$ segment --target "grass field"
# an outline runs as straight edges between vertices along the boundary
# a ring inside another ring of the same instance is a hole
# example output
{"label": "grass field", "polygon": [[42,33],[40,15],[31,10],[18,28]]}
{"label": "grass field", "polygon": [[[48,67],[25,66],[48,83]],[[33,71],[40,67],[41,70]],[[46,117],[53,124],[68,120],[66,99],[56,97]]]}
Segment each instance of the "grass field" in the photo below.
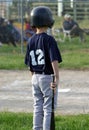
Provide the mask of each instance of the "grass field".
{"label": "grass field", "polygon": [[[0,130],[32,130],[32,114],[28,113],[17,113],[5,112],[1,112],[0,115]],[[64,116],[64,115],[62,116],[58,115],[60,116],[56,116],[55,119],[56,126],[56,130],[89,130],[89,115],[70,115]]]}
{"label": "grass field", "polygon": [[[60,49],[63,61],[60,65],[60,68],[63,69],[76,69],[80,70],[83,69],[81,70],[89,69],[89,38],[87,35],[87,41],[85,43],[81,43],[78,38],[75,38],[70,42],[67,38],[65,42],[59,42],[58,40],[58,45]],[[18,69],[20,70],[25,69],[27,68],[24,63],[24,59],[26,50],[26,44],[24,44],[24,52],[22,55],[21,50],[21,45],[18,45],[16,48],[11,45],[8,45],[10,46],[4,44],[1,48],[0,46],[0,69]]]}
{"label": "grass field", "polygon": [[78,38],[72,40],[72,42],[69,42],[68,40],[64,43],[59,43],[59,47],[61,51],[62,55],[63,61],[61,65],[61,68],[66,69],[76,69],[80,70],[83,69],[81,70],[89,69],[89,42],[88,42],[89,40],[87,36],[87,41],[85,43],[81,43]]}

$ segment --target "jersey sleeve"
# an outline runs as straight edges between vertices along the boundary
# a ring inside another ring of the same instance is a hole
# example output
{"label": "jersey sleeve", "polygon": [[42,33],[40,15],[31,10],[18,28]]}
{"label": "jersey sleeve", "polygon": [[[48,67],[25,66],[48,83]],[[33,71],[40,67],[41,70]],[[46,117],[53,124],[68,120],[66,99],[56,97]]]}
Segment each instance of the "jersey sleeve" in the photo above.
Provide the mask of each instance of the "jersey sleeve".
{"label": "jersey sleeve", "polygon": [[49,53],[51,62],[55,61],[56,59],[59,63],[62,62],[62,59],[60,51],[57,45],[57,41],[56,43],[55,39],[51,39],[50,42],[49,49]]}

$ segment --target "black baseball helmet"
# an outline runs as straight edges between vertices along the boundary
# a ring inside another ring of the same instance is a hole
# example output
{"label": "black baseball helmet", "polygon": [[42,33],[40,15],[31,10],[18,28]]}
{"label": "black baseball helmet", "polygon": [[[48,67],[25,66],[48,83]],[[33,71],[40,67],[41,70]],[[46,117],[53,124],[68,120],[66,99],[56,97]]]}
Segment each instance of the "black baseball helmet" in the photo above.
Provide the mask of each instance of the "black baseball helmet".
{"label": "black baseball helmet", "polygon": [[50,8],[49,8],[45,6],[40,6],[33,8],[33,9],[30,14],[30,23],[32,27],[47,27],[51,28],[53,26],[54,22],[53,16],[51,11]]}

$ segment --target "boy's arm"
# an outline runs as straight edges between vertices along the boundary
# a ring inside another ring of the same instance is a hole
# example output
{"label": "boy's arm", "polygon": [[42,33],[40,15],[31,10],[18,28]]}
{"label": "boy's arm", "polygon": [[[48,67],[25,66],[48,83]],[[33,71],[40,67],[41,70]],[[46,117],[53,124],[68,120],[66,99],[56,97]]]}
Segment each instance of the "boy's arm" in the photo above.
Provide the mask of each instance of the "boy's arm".
{"label": "boy's arm", "polygon": [[54,88],[55,89],[57,85],[58,87],[59,79],[59,72],[58,61],[53,61],[52,64],[53,69],[55,77],[54,83],[51,84],[51,88]]}

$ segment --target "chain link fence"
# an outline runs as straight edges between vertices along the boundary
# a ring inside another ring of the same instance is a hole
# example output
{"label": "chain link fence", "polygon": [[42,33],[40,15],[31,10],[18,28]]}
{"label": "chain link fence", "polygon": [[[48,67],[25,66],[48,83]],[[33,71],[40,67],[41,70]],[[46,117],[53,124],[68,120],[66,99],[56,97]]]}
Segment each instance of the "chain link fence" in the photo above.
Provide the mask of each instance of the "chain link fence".
{"label": "chain link fence", "polygon": [[[38,6],[42,5],[49,6],[51,8],[54,15],[62,16],[63,15],[66,13],[70,13],[74,18],[74,19],[81,20],[89,19],[89,0],[82,1],[78,0],[79,1],[71,0],[60,0],[52,2],[52,0],[50,2],[50,0],[43,2],[39,0],[38,1],[30,0],[0,0],[0,17],[4,17],[8,19],[14,19],[20,21],[21,21],[21,16],[22,18],[21,13],[23,16],[23,18],[25,18],[29,17],[29,14],[32,8]],[[21,9],[22,7],[22,11]]]}
{"label": "chain link fence", "polygon": [[0,0],[0,17],[3,18],[13,20],[19,23],[20,23],[21,27],[21,50],[23,53],[23,33],[24,27],[23,29],[24,23],[24,19],[29,19],[30,11],[31,11],[33,7],[40,6],[46,6],[50,7],[52,11],[54,16],[58,16],[61,17],[65,14],[68,13],[76,20],[89,20],[89,0],[83,0],[85,1],[81,0],[45,0],[43,3],[42,0],[37,0],[39,1],[35,0]]}

